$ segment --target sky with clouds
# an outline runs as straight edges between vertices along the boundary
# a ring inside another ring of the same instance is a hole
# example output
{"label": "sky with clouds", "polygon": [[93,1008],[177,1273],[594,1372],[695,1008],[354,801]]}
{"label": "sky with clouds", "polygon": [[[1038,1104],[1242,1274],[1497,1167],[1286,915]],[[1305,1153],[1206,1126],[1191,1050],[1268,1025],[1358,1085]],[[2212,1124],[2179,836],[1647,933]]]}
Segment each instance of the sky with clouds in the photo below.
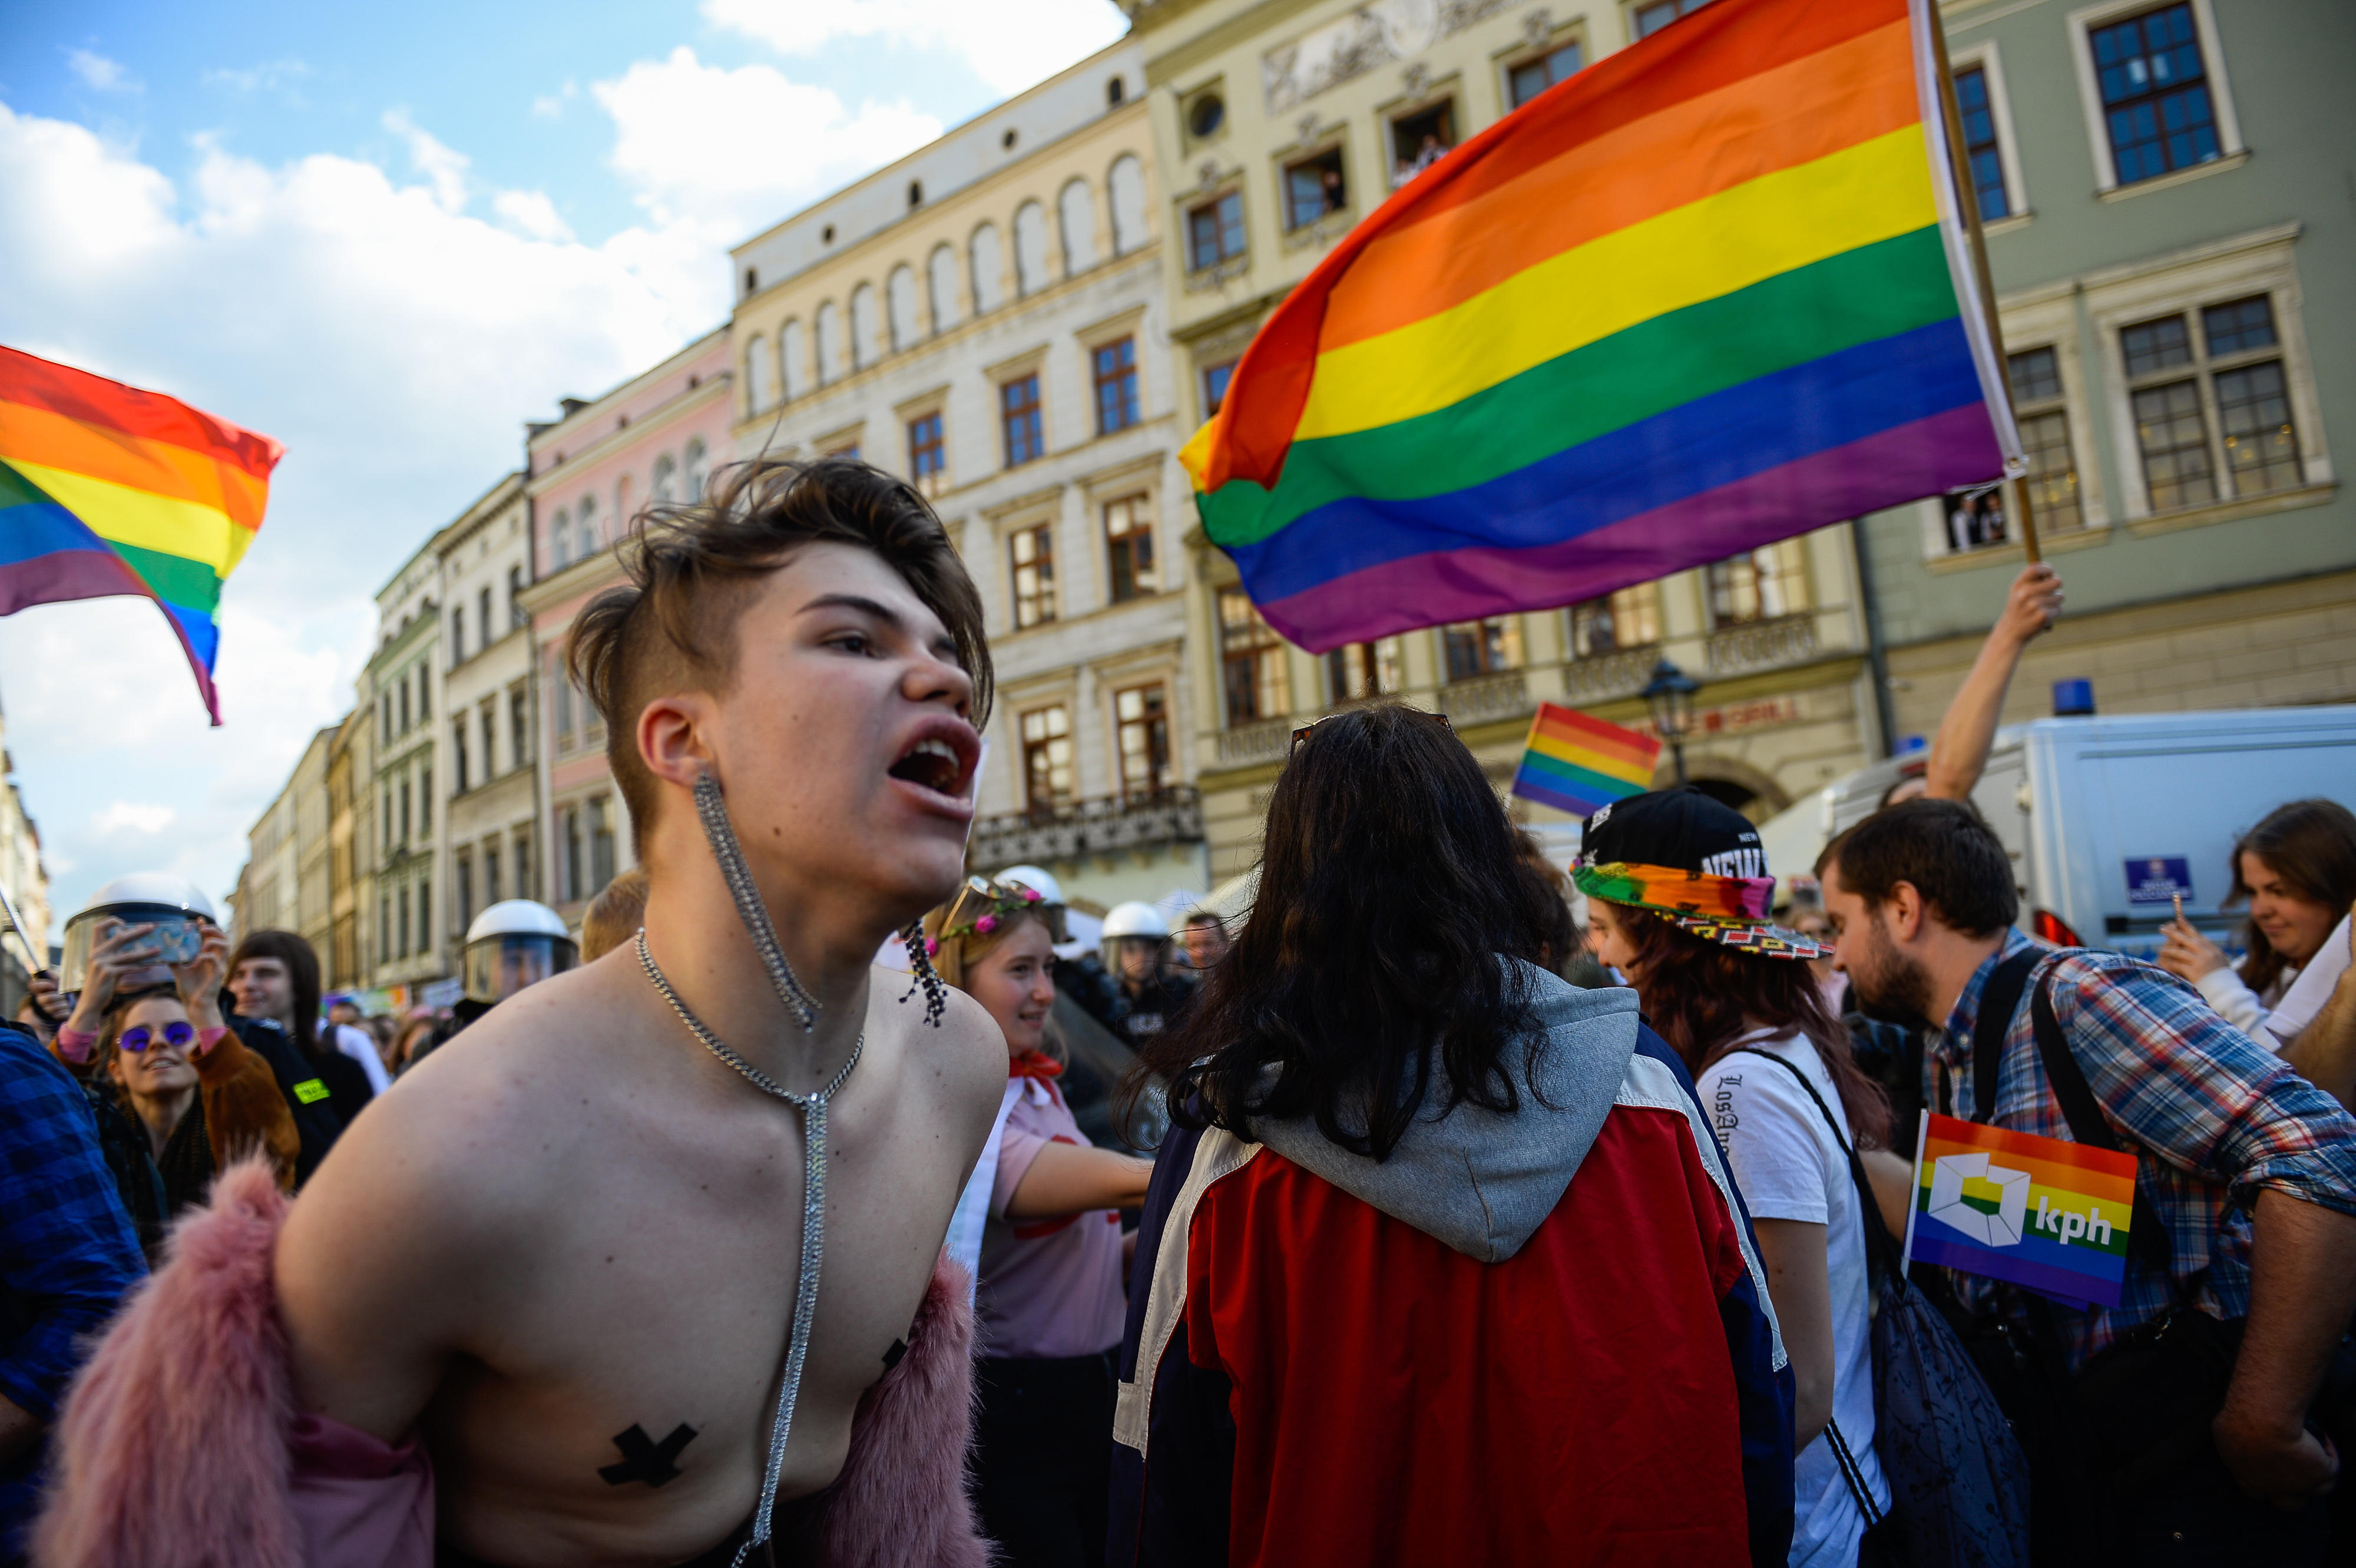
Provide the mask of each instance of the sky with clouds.
{"label": "sky with clouds", "polygon": [[523,421],[552,417],[559,397],[599,393],[720,322],[728,309],[729,245],[1119,37],[1125,24],[1110,0],[760,0],[564,6],[422,1],[399,12],[278,4],[13,0],[0,45],[0,343],[175,395],[285,444],[263,529],[223,596],[222,728],[209,729],[177,646],[153,607],[123,599],[37,607],[0,620],[0,703],[16,779],[39,825],[60,918],[105,879],[135,869],[172,869],[219,896],[234,884],[249,828],[315,732],[343,714],[373,634],[373,595],[422,542],[519,461]]}

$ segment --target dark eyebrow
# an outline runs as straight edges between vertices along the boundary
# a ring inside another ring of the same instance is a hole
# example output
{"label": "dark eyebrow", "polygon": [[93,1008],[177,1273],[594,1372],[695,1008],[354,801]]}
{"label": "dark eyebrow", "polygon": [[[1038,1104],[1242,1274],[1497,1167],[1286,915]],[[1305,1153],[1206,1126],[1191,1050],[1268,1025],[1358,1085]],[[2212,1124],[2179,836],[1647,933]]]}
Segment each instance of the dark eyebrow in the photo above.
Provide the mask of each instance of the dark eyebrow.
{"label": "dark eyebrow", "polygon": [[848,608],[868,615],[895,632],[905,630],[905,622],[897,612],[876,601],[862,596],[841,594],[829,594],[818,597],[804,606],[799,613],[831,608]]}

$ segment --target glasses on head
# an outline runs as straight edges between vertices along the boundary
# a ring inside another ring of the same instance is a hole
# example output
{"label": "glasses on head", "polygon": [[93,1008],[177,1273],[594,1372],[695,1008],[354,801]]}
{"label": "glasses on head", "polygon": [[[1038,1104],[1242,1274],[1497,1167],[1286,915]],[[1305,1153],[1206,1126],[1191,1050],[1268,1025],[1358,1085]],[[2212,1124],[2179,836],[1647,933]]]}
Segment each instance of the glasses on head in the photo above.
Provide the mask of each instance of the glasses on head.
{"label": "glasses on head", "polygon": [[173,1048],[186,1050],[195,1038],[195,1029],[187,1022],[175,1022],[163,1026],[160,1031],[143,1025],[125,1030],[117,1041],[121,1049],[134,1053],[143,1052],[158,1041]]}
{"label": "glasses on head", "polygon": [[[1330,719],[1340,716],[1340,714],[1328,714],[1293,730],[1288,757],[1296,753],[1304,740],[1315,727]],[[1446,714],[1408,708],[1401,710],[1436,722],[1442,729],[1452,733],[1452,725]],[[1342,712],[1357,711],[1345,709]]]}

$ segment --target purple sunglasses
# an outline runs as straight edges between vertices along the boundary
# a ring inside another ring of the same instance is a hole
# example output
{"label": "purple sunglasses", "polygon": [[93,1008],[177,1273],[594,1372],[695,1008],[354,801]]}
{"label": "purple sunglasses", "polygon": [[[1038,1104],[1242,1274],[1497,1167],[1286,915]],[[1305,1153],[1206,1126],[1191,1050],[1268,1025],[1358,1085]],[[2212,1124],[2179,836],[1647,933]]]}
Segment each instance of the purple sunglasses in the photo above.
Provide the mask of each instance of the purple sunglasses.
{"label": "purple sunglasses", "polygon": [[[144,1052],[156,1038],[156,1031],[142,1025],[126,1030],[119,1037],[118,1044],[121,1049],[134,1053]],[[162,1026],[161,1040],[171,1047],[185,1050],[195,1038],[195,1029],[187,1022],[174,1022]]]}

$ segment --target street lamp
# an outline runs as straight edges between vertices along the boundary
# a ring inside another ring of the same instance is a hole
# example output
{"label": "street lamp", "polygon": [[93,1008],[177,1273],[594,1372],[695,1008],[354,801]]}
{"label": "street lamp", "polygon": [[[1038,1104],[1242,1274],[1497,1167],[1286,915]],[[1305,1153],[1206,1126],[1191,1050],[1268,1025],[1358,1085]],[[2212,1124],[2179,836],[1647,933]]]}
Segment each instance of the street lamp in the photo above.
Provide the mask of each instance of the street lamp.
{"label": "street lamp", "polygon": [[1691,725],[1691,700],[1699,685],[1665,657],[1655,665],[1649,682],[1641,693],[1650,709],[1656,731],[1671,747],[1676,782],[1682,787],[1687,782],[1684,744]]}

